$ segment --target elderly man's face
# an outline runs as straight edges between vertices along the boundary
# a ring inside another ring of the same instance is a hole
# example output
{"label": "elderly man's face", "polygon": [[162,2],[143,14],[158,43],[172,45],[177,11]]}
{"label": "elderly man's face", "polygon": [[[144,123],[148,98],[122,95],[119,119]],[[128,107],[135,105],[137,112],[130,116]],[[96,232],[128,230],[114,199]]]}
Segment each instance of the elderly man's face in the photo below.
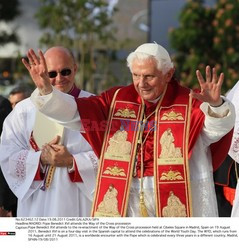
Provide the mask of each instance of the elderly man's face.
{"label": "elderly man's face", "polygon": [[174,69],[171,69],[168,73],[164,74],[159,70],[158,71],[156,63],[153,59],[141,60],[136,59],[133,61],[132,68],[132,74],[134,85],[136,90],[143,99],[147,101],[153,101],[159,97],[162,93],[166,84],[169,82],[174,72]]}

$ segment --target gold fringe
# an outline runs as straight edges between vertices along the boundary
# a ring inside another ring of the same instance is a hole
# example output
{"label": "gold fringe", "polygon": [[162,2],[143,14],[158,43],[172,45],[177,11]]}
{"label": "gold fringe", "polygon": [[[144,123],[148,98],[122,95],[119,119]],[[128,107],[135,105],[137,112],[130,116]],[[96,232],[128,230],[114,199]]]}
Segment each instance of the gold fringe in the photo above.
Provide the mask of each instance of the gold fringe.
{"label": "gold fringe", "polygon": [[140,194],[140,211],[141,217],[148,217],[148,213],[147,210],[144,200],[144,194],[142,191]]}

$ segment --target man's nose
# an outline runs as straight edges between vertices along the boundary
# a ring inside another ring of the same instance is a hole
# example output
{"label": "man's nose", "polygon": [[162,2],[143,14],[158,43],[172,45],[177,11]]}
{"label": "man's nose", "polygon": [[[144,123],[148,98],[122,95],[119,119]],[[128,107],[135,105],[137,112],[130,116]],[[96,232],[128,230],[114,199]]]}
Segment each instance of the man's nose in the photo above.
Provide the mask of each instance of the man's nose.
{"label": "man's nose", "polygon": [[56,81],[60,81],[62,78],[63,77],[60,72],[58,72],[56,78],[55,76]]}
{"label": "man's nose", "polygon": [[143,75],[139,77],[138,82],[139,80],[139,85],[143,86],[145,83],[145,77]]}

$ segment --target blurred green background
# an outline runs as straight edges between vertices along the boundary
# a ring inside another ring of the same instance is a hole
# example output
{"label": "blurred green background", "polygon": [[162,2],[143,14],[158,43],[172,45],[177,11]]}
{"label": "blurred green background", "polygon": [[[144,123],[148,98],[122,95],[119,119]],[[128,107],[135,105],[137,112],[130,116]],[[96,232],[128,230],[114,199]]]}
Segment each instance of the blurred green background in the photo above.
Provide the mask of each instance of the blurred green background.
{"label": "blurred green background", "polygon": [[183,85],[193,88],[198,87],[195,71],[199,68],[203,72],[206,65],[214,66],[225,74],[225,80],[223,86],[223,94],[238,81],[239,49],[239,0],[106,0],[37,0],[33,1],[21,0],[1,0],[0,5],[0,94],[7,96],[10,90],[16,85],[26,85],[30,88],[35,88],[27,72],[21,62],[21,58],[25,56],[29,48],[44,50],[49,47],[56,45],[62,45],[71,49],[77,60],[79,68],[76,81],[78,86],[86,90],[97,93],[116,85],[128,85],[131,81],[131,77],[125,61],[127,54],[143,43],[154,41],[162,45],[170,52],[176,67],[176,74]]}

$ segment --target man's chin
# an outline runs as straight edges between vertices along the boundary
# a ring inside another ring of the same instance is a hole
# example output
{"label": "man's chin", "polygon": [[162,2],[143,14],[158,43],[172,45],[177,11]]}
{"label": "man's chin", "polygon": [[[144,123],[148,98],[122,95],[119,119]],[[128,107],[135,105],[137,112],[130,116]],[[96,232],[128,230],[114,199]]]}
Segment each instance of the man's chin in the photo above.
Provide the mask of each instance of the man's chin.
{"label": "man's chin", "polygon": [[64,86],[60,85],[55,85],[55,88],[62,92],[67,93],[66,88]]}
{"label": "man's chin", "polygon": [[149,102],[153,100],[152,96],[150,95],[142,95],[140,96],[144,99],[142,100],[148,101],[149,101]]}

